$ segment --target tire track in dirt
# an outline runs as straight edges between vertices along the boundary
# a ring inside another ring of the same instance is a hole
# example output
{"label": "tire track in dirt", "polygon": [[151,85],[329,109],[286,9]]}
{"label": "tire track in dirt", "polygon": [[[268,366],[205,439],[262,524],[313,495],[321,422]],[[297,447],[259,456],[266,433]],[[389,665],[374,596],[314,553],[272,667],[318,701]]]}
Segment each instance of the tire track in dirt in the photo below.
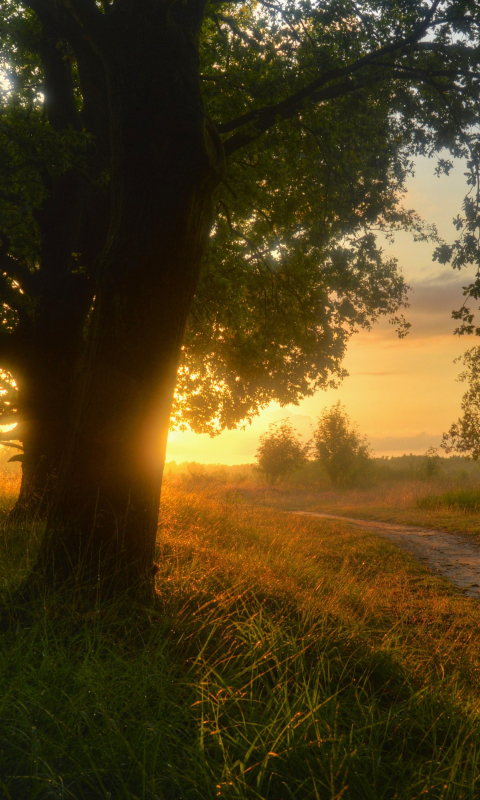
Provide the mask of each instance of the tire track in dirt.
{"label": "tire track in dirt", "polygon": [[465,595],[479,599],[480,585],[480,545],[470,540],[469,536],[445,531],[385,522],[364,520],[324,513],[304,511],[296,511],[291,513],[320,518],[344,521],[367,529],[388,539],[412,554],[432,571],[441,574],[462,590]]}

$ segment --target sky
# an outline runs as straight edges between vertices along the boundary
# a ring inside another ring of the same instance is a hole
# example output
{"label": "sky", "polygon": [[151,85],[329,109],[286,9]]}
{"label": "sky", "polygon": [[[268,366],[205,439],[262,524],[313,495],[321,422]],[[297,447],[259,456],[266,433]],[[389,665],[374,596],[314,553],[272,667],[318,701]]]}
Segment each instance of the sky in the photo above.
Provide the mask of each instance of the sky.
{"label": "sky", "polygon": [[[462,305],[462,287],[470,281],[467,271],[458,272],[432,261],[433,244],[414,242],[411,235],[403,232],[397,235],[394,243],[384,242],[385,251],[397,258],[407,282],[412,288],[409,299],[410,307],[403,313],[412,326],[407,337],[399,341],[392,326],[384,319],[369,332],[361,331],[350,340],[344,366],[349,374],[337,389],[319,391],[296,406],[281,407],[273,403],[242,430],[226,431],[212,439],[209,435],[174,431],[170,433],[166,461],[235,464],[254,462],[260,436],[272,422],[288,418],[305,440],[310,438],[312,426],[323,409],[340,400],[361,433],[366,434],[375,455],[423,454],[429,446],[438,446],[442,435],[459,416],[461,398],[466,386],[456,380],[462,365],[453,361],[478,342],[475,338],[454,336],[455,321],[451,317],[451,310]],[[425,158],[417,162],[416,175],[409,180],[404,206],[417,210],[427,222],[435,223],[441,236],[450,243],[456,236],[452,220],[460,211],[466,188],[463,164],[458,162],[449,177],[434,175],[436,161]]]}

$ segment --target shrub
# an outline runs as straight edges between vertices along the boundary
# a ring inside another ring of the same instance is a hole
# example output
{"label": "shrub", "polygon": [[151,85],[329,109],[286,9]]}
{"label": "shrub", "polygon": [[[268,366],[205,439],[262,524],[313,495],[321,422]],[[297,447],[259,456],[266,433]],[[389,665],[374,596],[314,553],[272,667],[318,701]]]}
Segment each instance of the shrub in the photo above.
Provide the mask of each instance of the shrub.
{"label": "shrub", "polygon": [[442,460],[438,453],[438,449],[432,446],[428,448],[423,457],[422,471],[424,476],[428,479],[436,478],[440,473],[442,469]]}
{"label": "shrub", "polygon": [[260,437],[260,444],[256,454],[257,467],[265,475],[267,482],[273,485],[277,484],[288,477],[305,463],[306,459],[307,447],[300,442],[298,434],[287,418],[276,423],[269,424],[269,430]]}
{"label": "shrub", "polygon": [[359,434],[356,427],[351,421],[344,408],[339,401],[332,408],[324,410],[318,419],[317,427],[313,435],[313,446],[319,461],[325,470],[334,486],[345,488],[357,485],[372,474],[373,462],[369,445],[366,437]]}

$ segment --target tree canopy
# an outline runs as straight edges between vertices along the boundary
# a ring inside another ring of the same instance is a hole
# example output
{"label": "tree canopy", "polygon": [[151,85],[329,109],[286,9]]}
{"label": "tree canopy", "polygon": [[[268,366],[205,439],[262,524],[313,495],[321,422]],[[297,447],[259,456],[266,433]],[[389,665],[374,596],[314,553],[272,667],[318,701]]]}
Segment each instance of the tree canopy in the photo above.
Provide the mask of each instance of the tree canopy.
{"label": "tree canopy", "polygon": [[[200,41],[200,80],[208,118],[219,134],[228,159],[225,176],[216,194],[215,222],[184,341],[173,420],[190,423],[194,429],[213,432],[249,417],[272,399],[291,403],[342,375],[341,362],[349,336],[359,327],[368,327],[382,314],[394,315],[406,299],[406,288],[394,262],[385,258],[375,239],[375,231],[407,227],[424,237],[427,233],[414,213],[401,207],[402,190],[416,154],[439,155],[446,146],[455,155],[470,153],[477,144],[469,129],[478,116],[478,34],[474,3],[409,3],[293,2],[207,3]],[[1,23],[2,56],[5,79],[0,118],[3,173],[0,221],[3,250],[3,329],[22,342],[17,346],[5,338],[0,363],[15,376],[21,371],[19,355],[26,338],[23,328],[34,327],[53,277],[42,259],[41,209],[51,202],[52,179],[59,174],[74,180],[73,168],[108,196],[109,170],[108,149],[79,65],[79,49],[66,13],[52,25],[51,2],[11,3],[3,4]],[[78,229],[68,243],[61,296],[76,293],[90,275],[98,244],[91,244],[91,217],[88,244]],[[85,3],[86,26],[108,26],[122,3]],[[60,88],[48,85],[56,58],[64,68],[64,105],[45,116],[45,106],[55,106]],[[10,419],[12,407],[2,409]],[[442,154],[441,168],[449,168]]]}

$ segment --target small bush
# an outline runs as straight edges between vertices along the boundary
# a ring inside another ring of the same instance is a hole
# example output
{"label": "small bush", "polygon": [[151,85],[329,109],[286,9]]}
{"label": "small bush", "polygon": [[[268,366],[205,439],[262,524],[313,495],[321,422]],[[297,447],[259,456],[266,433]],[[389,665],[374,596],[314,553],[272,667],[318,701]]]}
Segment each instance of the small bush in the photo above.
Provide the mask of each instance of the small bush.
{"label": "small bush", "polygon": [[264,474],[268,483],[274,485],[281,482],[303,466],[306,460],[307,447],[300,442],[298,434],[287,418],[278,422],[270,424],[268,431],[260,437],[260,444],[257,450],[256,458],[258,470]]}
{"label": "small bush", "polygon": [[351,421],[339,400],[332,408],[323,410],[317,421],[317,426],[313,433],[313,449],[320,464],[330,479],[333,486],[344,489],[366,484],[371,481],[373,474],[372,468],[373,462],[369,445],[366,437],[359,434],[356,427]]}
{"label": "small bush", "polygon": [[422,470],[424,477],[428,480],[438,477],[442,469],[442,460],[438,453],[438,449],[432,446],[428,448],[423,458]]}

